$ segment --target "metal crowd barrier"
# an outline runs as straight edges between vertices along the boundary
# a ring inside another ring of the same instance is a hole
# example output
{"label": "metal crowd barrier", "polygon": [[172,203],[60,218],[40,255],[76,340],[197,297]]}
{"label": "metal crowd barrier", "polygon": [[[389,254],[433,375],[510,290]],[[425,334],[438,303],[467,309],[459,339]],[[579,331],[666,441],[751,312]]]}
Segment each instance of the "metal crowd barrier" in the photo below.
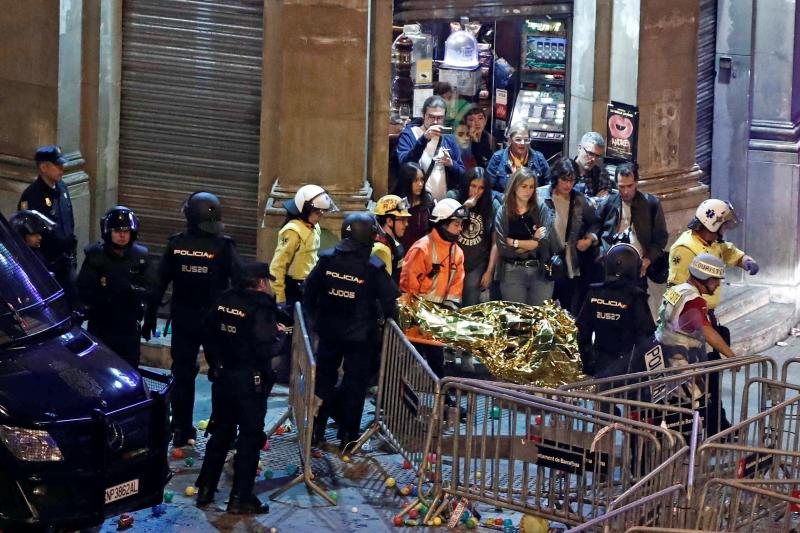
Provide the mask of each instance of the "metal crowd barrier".
{"label": "metal crowd barrier", "polygon": [[[453,500],[463,499],[537,515],[569,525],[578,525],[608,512],[613,502],[635,487],[637,491],[660,491],[687,475],[689,451],[681,434],[666,428],[601,412],[591,408],[506,389],[499,383],[448,379],[442,380],[440,400],[443,415],[436,419],[431,431],[438,438],[430,443],[436,455],[433,496],[425,521],[441,516]],[[447,395],[452,395],[454,407],[445,407]],[[466,417],[460,417],[459,409],[466,407]]]}
{"label": "metal crowd barrier", "polygon": [[[562,386],[559,390],[586,391],[616,398],[633,400],[653,405],[649,409],[639,413],[629,413],[632,417],[658,424],[664,423],[672,429],[687,434],[686,420],[678,417],[664,407],[668,405],[697,411],[703,421],[699,437],[701,442],[726,426],[722,421],[717,427],[707,428],[709,415],[721,421],[725,416],[734,424],[746,419],[750,416],[769,407],[771,403],[767,385],[777,376],[777,365],[771,358],[760,356],[748,356],[729,360],[703,362],[685,366],[665,368],[657,365],[655,370],[579,382]],[[754,405],[749,404],[754,397],[756,401]],[[717,394],[708,394],[716,388]],[[754,393],[753,386],[758,386]]]}
{"label": "metal crowd barrier", "polygon": [[704,506],[698,514],[695,527],[705,531],[741,531],[745,528],[753,528],[759,525],[769,530],[785,532],[793,531],[800,523],[796,514],[800,509],[800,493],[797,489],[800,479],[758,480],[748,480],[712,479],[705,485],[701,500]]}
{"label": "metal crowd barrier", "polygon": [[311,445],[314,421],[322,401],[315,394],[316,363],[300,303],[296,303],[294,310],[294,325],[292,343],[289,406],[286,412],[267,434],[269,436],[290,417],[298,434],[298,441],[300,447],[302,466],[300,473],[287,484],[275,491],[269,498],[273,500],[292,487],[302,482],[311,490],[333,505],[338,502],[333,498],[315,482],[311,466]]}
{"label": "metal crowd barrier", "polygon": [[793,365],[800,364],[800,357],[795,357],[787,359],[783,362],[781,372],[781,381],[786,382],[788,378],[789,368]]}
{"label": "metal crowd barrier", "polygon": [[[389,318],[385,325],[376,403],[375,420],[353,446],[352,453],[357,452],[372,436],[377,434],[410,463],[422,482],[425,476],[427,464],[426,453],[433,437],[431,427],[438,416],[440,387],[438,378],[393,320]],[[399,514],[403,515],[425,497],[420,490],[416,499]]]}
{"label": "metal crowd barrier", "polygon": [[[594,532],[611,533],[616,533],[641,524],[643,522],[651,522],[662,521],[659,514],[674,505],[674,501],[682,501],[685,497],[685,488],[681,485],[677,484],[648,494],[630,503],[618,508],[609,510],[606,514],[590,520],[579,526],[569,529],[566,533]],[[653,531],[662,529],[652,527]]]}

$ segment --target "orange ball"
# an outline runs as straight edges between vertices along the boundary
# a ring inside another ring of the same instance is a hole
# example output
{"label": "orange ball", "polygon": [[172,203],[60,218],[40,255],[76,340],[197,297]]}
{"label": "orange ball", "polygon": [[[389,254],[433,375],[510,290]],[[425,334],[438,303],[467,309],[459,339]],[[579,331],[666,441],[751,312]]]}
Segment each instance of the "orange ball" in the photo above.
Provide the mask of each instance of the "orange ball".
{"label": "orange ball", "polygon": [[180,459],[184,457],[184,453],[182,449],[180,448],[174,448],[172,451],[172,457],[176,459]]}

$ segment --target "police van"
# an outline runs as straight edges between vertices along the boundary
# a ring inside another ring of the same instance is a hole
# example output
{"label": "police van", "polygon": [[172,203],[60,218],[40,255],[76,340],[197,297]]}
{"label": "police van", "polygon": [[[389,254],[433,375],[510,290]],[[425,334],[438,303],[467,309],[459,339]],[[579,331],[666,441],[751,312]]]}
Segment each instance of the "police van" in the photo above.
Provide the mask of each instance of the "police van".
{"label": "police van", "polygon": [[143,369],[138,372],[80,327],[80,318],[73,315],[60,286],[0,214],[0,531],[40,530],[53,531],[70,530],[97,525],[110,516],[159,504],[170,474],[167,461],[168,431],[168,396],[172,379]]}

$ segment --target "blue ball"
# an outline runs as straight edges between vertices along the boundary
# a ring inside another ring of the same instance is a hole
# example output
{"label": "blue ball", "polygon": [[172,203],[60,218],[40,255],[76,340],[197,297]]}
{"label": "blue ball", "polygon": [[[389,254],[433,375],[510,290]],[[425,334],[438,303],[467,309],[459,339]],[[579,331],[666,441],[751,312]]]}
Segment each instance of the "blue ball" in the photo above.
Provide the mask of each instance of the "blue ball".
{"label": "blue ball", "polygon": [[506,518],[503,522],[504,527],[513,527],[513,522],[510,518]]}
{"label": "blue ball", "polygon": [[471,517],[471,513],[469,511],[465,510],[462,515],[460,521],[464,523]]}

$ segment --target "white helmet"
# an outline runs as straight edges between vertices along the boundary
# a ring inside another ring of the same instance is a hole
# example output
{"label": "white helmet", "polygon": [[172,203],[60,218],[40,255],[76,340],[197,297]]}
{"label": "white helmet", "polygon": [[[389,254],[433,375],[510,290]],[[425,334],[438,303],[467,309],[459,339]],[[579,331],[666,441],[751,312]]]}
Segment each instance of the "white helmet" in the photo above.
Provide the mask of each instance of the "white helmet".
{"label": "white helmet", "polygon": [[285,209],[291,214],[297,216],[306,217],[315,209],[325,212],[337,212],[338,208],[327,192],[322,187],[312,184],[308,184],[299,188],[293,200],[285,200],[284,205]]}
{"label": "white helmet", "polygon": [[739,221],[731,204],[727,202],[717,199],[709,199],[702,202],[698,207],[695,214],[695,220],[690,227],[695,227],[699,223],[711,232],[718,232],[727,223],[726,229],[736,225]]}
{"label": "white helmet", "polygon": [[442,67],[446,69],[469,70],[476,70],[479,66],[478,47],[476,38],[470,33],[466,31],[460,30],[452,33],[445,41],[445,52]]}
{"label": "white helmet", "polygon": [[701,253],[693,258],[690,264],[689,269],[690,274],[696,278],[704,281],[710,278],[724,279],[725,275],[725,263],[719,258],[708,253]]}
{"label": "white helmet", "polygon": [[456,200],[451,198],[447,198],[437,202],[432,211],[431,220],[434,224],[453,218],[457,218],[462,219],[468,217],[468,210]]}

